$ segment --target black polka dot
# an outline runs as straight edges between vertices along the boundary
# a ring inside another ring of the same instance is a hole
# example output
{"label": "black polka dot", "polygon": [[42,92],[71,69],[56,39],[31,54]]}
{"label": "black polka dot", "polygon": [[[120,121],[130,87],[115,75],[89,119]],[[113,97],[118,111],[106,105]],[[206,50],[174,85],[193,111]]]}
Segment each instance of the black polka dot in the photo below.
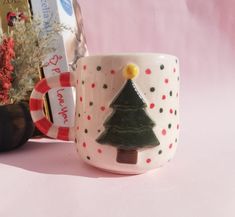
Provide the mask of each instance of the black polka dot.
{"label": "black polka dot", "polygon": [[84,85],[85,81],[82,81],[82,85]]}
{"label": "black polka dot", "polygon": [[105,83],[103,86],[104,89],[107,89],[108,87],[107,83],[106,85]]}
{"label": "black polka dot", "polygon": [[77,139],[75,137],[75,143],[77,143]]}
{"label": "black polka dot", "polygon": [[93,102],[89,102],[89,105],[92,106],[93,106]]}
{"label": "black polka dot", "polygon": [[81,114],[79,112],[78,117],[81,117]]}
{"label": "black polka dot", "polygon": [[97,71],[101,71],[102,67],[101,69],[101,66],[97,66],[97,69],[96,67]]}
{"label": "black polka dot", "polygon": [[178,82],[180,79],[179,75],[177,78]]}
{"label": "black polka dot", "polygon": [[89,161],[91,159],[88,155],[87,158]]}
{"label": "black polka dot", "polygon": [[163,113],[163,108],[160,108],[159,111],[161,113]]}
{"label": "black polka dot", "polygon": [[88,131],[86,128],[84,131],[87,135]]}
{"label": "black polka dot", "polygon": [[177,115],[177,110],[175,110],[174,114]]}
{"label": "black polka dot", "polygon": [[171,129],[172,125],[173,124],[168,124],[168,128]]}
{"label": "black polka dot", "polygon": [[172,90],[171,92],[170,90],[169,95],[172,96],[173,94]]}
{"label": "black polka dot", "polygon": [[162,70],[164,69],[164,65],[162,63],[160,66],[161,71]]}
{"label": "black polka dot", "polygon": [[154,86],[153,88],[152,86],[150,89],[151,92],[154,92],[155,90]]}
{"label": "black polka dot", "polygon": [[178,140],[176,139],[178,138],[175,138],[175,142],[176,144]]}
{"label": "black polka dot", "polygon": [[179,60],[175,59],[175,62],[178,63],[178,61]]}
{"label": "black polka dot", "polygon": [[161,155],[162,154],[162,150],[159,150],[158,154]]}
{"label": "black polka dot", "polygon": [[100,131],[102,130],[98,130],[98,133],[102,132]]}

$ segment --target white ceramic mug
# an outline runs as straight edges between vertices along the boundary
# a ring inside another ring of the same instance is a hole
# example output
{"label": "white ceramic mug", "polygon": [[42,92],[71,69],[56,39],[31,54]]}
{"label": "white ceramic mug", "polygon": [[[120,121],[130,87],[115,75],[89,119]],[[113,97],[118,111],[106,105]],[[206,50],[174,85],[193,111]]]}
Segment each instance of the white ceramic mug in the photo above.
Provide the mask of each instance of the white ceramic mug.
{"label": "white ceramic mug", "polygon": [[[179,129],[179,64],[178,60],[175,56],[164,54],[157,54],[133,53],[131,54],[119,54],[90,56],[81,58],[78,63],[78,67],[75,74],[67,73],[41,80],[35,87],[30,100],[30,106],[31,114],[36,126],[45,134],[50,137],[59,139],[76,141],[76,149],[82,159],[89,164],[108,171],[125,174],[139,174],[161,166],[173,158],[178,143]],[[45,93],[52,88],[59,87],[69,87],[74,86],[76,90],[76,103],[75,126],[70,128],[53,125],[46,119],[42,109],[42,98]]]}

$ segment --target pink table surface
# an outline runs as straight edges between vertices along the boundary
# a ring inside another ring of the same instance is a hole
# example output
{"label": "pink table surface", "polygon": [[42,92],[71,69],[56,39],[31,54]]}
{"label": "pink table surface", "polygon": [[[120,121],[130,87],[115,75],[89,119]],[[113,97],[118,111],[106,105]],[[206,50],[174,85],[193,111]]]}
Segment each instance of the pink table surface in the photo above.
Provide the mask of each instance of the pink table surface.
{"label": "pink table surface", "polygon": [[0,217],[92,217],[147,217],[231,217],[235,216],[235,96],[235,18],[234,14],[235,2],[231,0],[222,1],[216,0],[177,0],[134,0],[120,0],[116,1],[104,0],[79,0],[83,11],[84,22],[90,53],[138,51],[171,53],[179,56],[181,67],[181,131],[179,148],[173,161],[161,169],[137,176],[127,176],[115,175],[98,170],[85,164],[77,157],[73,143],[42,139],[29,141],[23,148],[8,153],[0,154]]}

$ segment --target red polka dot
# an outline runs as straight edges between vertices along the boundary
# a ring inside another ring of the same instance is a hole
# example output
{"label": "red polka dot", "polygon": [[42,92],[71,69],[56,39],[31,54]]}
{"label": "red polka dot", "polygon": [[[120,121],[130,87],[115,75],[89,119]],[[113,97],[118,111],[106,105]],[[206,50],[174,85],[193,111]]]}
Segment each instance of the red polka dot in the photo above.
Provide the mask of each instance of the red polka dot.
{"label": "red polka dot", "polygon": [[111,70],[110,72],[111,74],[115,74],[115,70]]}
{"label": "red polka dot", "polygon": [[96,150],[99,151],[97,152],[101,154],[102,152],[102,150],[101,149]]}
{"label": "red polka dot", "polygon": [[79,130],[79,126],[77,126],[77,130]]}
{"label": "red polka dot", "polygon": [[78,98],[80,99],[80,103],[81,101],[82,103],[83,99],[82,97]]}
{"label": "red polka dot", "polygon": [[155,106],[155,104],[153,103],[150,104],[150,109],[153,109]]}
{"label": "red polka dot", "polygon": [[145,73],[148,75],[152,74],[151,73],[151,68],[150,70],[149,68],[145,70]]}
{"label": "red polka dot", "polygon": [[79,82],[77,79],[76,83],[78,84]]}
{"label": "red polka dot", "polygon": [[95,83],[92,83],[91,87],[94,88],[95,88]]}
{"label": "red polka dot", "polygon": [[105,111],[105,107],[103,106],[99,109],[101,109],[101,111]]}
{"label": "red polka dot", "polygon": [[173,113],[173,109],[171,109],[168,111],[172,114]]}
{"label": "red polka dot", "polygon": [[179,124],[177,124],[177,129],[179,129]]}
{"label": "red polka dot", "polygon": [[178,98],[179,95],[177,91],[176,97]]}
{"label": "red polka dot", "polygon": [[169,147],[169,149],[172,149],[173,145],[174,144],[170,144]]}
{"label": "red polka dot", "polygon": [[91,120],[91,116],[89,114],[87,117],[87,120]]}
{"label": "red polka dot", "polygon": [[85,149],[87,146],[87,145],[84,141],[83,146]]}
{"label": "red polka dot", "polygon": [[166,78],[164,81],[166,84],[169,83],[169,79]]}
{"label": "red polka dot", "polygon": [[163,95],[162,98],[162,100],[165,100],[166,99],[166,95]]}
{"label": "red polka dot", "polygon": [[176,72],[176,68],[173,68],[173,72],[175,73]]}
{"label": "red polka dot", "polygon": [[83,69],[86,70],[87,68],[87,66],[85,65],[83,65]]}
{"label": "red polka dot", "polygon": [[146,161],[146,163],[149,163],[147,164],[151,163],[151,159],[149,157]]}
{"label": "red polka dot", "polygon": [[165,136],[167,132],[164,128],[162,131],[162,135]]}

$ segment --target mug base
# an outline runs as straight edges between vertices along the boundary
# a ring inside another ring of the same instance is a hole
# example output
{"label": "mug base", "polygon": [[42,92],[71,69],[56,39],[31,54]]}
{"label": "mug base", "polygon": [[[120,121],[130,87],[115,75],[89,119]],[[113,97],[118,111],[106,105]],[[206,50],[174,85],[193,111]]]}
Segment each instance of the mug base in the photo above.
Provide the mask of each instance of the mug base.
{"label": "mug base", "polygon": [[160,167],[156,168],[154,168],[147,170],[137,170],[139,171],[135,170],[136,171],[132,170],[124,170],[126,171],[122,170],[114,169],[110,169],[102,167],[100,167],[97,165],[95,165],[89,162],[84,162],[91,166],[96,168],[97,169],[107,172],[119,175],[138,175],[153,171],[157,171],[156,170],[160,169]]}

